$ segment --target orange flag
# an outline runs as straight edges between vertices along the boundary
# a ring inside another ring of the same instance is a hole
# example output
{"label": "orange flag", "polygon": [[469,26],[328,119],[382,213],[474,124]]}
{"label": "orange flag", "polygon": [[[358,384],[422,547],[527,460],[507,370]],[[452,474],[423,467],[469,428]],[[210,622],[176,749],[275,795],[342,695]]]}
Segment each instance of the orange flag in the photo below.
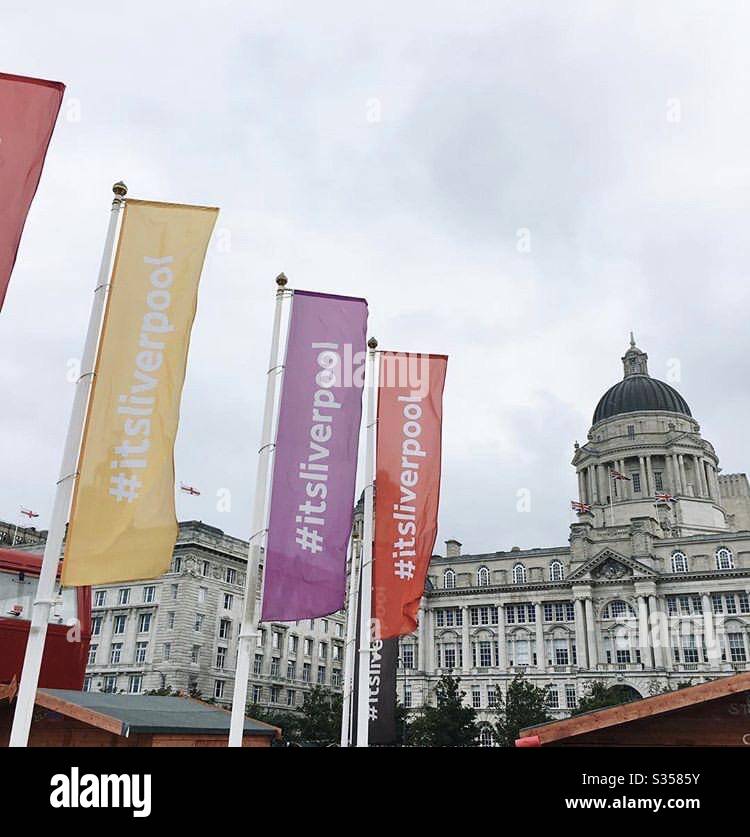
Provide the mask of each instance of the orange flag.
{"label": "orange flag", "polygon": [[417,614],[437,533],[441,467],[442,399],[447,363],[447,356],[383,352],[381,356],[378,413],[375,532],[373,574],[373,614],[376,636],[386,639],[411,633],[417,626]]}

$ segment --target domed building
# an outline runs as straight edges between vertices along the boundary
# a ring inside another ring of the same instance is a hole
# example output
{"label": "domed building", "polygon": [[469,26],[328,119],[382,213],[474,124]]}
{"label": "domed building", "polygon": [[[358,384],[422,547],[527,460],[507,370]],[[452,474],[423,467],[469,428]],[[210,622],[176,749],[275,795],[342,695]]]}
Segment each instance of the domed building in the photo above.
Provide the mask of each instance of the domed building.
{"label": "domed building", "polygon": [[472,704],[490,721],[496,696],[517,673],[546,688],[551,715],[565,717],[595,680],[634,699],[690,680],[693,684],[748,668],[750,654],[750,486],[745,474],[722,474],[714,446],[701,436],[700,427],[684,397],[673,386],[649,375],[647,354],[637,347],[633,335],[622,359],[623,378],[604,392],[595,409],[585,444],[575,443],[572,462],[578,479],[578,512],[566,546],[463,555],[459,541],[447,540],[445,556],[433,556],[417,632],[400,640],[399,696],[408,708],[434,701],[434,686],[444,673],[458,674]]}

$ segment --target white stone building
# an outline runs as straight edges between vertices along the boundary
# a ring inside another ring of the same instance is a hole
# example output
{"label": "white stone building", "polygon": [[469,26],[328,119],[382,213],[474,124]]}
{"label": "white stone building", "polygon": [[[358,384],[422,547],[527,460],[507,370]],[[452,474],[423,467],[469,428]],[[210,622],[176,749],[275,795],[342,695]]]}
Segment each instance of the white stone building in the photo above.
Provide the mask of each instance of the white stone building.
{"label": "white stone building", "polygon": [[[137,692],[168,687],[185,692],[197,691],[227,705],[231,703],[248,549],[248,542],[226,535],[222,530],[194,521],[181,523],[170,571],[157,579],[96,586],[92,588],[92,634],[85,690]],[[305,692],[317,683],[336,690],[341,687],[345,633],[343,615],[337,615],[299,623],[274,623],[262,626],[260,646],[255,654],[247,700],[278,708],[299,708]]]}
{"label": "white stone building", "polygon": [[[642,696],[682,681],[697,682],[746,669],[750,653],[750,487],[744,474],[721,475],[717,455],[677,390],[649,376],[646,356],[632,340],[623,358],[624,377],[599,400],[585,445],[576,445],[572,462],[577,472],[580,501],[590,506],[571,527],[568,545],[479,554],[462,554],[459,541],[447,541],[446,556],[433,556],[417,632],[401,641],[400,699],[413,708],[433,699],[433,687],[444,672],[458,673],[472,703],[485,714],[496,693],[518,672],[548,690],[549,705],[556,716],[564,716],[593,680],[624,686]],[[675,496],[676,502],[656,499],[662,491]],[[629,479],[612,479],[615,470]]]}

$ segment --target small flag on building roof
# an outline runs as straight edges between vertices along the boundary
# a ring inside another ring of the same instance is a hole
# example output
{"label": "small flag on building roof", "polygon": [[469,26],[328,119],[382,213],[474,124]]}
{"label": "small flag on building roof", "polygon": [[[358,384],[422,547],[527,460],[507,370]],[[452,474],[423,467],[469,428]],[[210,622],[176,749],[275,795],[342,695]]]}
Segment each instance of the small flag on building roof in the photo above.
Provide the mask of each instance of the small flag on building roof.
{"label": "small flag on building roof", "polygon": [[571,508],[579,514],[591,512],[592,508],[591,505],[581,502],[575,501],[571,501]]}

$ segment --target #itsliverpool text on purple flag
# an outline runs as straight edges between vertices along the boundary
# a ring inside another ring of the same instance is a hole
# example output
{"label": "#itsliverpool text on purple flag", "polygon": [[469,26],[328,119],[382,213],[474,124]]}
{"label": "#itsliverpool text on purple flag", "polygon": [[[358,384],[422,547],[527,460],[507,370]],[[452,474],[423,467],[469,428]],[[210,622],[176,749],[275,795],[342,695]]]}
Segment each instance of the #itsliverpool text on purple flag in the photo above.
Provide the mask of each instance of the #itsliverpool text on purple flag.
{"label": "#itsliverpool text on purple flag", "polygon": [[293,297],[276,443],[264,577],[264,591],[261,621],[293,621],[327,615],[342,609],[345,600],[347,547],[352,525],[359,431],[361,417],[367,316],[367,304],[364,299],[297,291]]}

